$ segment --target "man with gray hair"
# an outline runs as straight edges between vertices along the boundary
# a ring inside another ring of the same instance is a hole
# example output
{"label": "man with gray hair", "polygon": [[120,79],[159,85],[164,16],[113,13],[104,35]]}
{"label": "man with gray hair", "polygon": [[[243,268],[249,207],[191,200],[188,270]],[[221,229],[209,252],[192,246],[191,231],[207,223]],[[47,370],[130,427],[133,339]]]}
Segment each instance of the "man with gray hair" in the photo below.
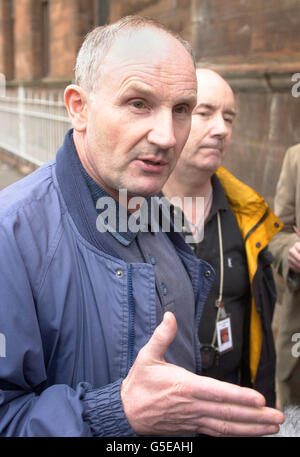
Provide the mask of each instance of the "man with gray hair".
{"label": "man with gray hair", "polygon": [[0,435],[5,436],[115,436],[203,434],[216,435],[259,435],[276,433],[284,417],[281,412],[265,407],[265,400],[258,392],[199,376],[201,365],[196,333],[202,309],[213,275],[211,267],[195,257],[179,233],[119,230],[120,219],[112,231],[97,231],[97,210],[101,196],[119,203],[119,190],[125,189],[129,200],[138,197],[150,198],[159,192],[173,169],[189,134],[192,111],[196,102],[196,74],[189,47],[162,26],[149,19],[129,17],[107,27],[95,29],[87,38],[79,54],[76,69],[76,83],[65,89],[65,101],[73,126],[54,160],[0,194],[0,287],[2,293],[0,311],[1,332],[6,338],[6,357],[0,358]]}

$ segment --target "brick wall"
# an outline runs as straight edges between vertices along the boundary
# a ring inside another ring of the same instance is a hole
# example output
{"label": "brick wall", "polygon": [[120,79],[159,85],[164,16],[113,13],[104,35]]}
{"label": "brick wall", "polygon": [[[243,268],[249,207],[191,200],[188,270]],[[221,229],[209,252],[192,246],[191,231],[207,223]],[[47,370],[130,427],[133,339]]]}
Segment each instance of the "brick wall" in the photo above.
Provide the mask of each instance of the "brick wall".
{"label": "brick wall", "polygon": [[[50,0],[46,2],[42,0],[0,0],[0,71],[6,74],[7,80],[27,81],[38,80],[42,78],[65,79],[72,78],[76,54],[84,36],[93,26],[95,21],[94,0]],[[48,43],[46,43],[46,29],[47,25],[42,19],[45,3],[48,4]],[[14,23],[10,21],[9,10],[13,4]]]}
{"label": "brick wall", "polygon": [[3,0],[0,4],[0,29],[2,32],[0,35],[0,72],[5,74],[7,79],[12,79],[14,76],[14,49],[13,24],[13,12],[11,7],[12,5],[10,0]]}
{"label": "brick wall", "polygon": [[[68,79],[72,78],[75,60],[78,49],[86,33],[93,28],[97,21],[97,7],[101,9],[101,3],[106,10],[107,0],[48,0],[49,30],[49,39],[46,51],[41,13],[44,0],[0,0],[0,22],[2,26],[0,32],[0,69],[6,72],[7,78],[25,81],[38,80],[45,77],[52,79]],[[123,16],[130,14],[148,15],[156,18],[171,28],[182,34],[186,39],[190,39],[190,16],[191,0],[110,0],[110,22],[113,22]],[[14,28],[8,25],[7,4],[14,4]],[[7,44],[14,41],[14,52]],[[8,32],[14,40],[7,40]],[[12,63],[5,62],[11,55]],[[47,65],[45,61],[46,56],[48,60]]]}
{"label": "brick wall", "polygon": [[34,34],[32,12],[33,4],[33,0],[20,0],[15,2],[14,11],[15,22],[14,26],[15,48],[15,79],[28,80],[34,79],[35,75],[34,60],[34,53],[33,40]]}
{"label": "brick wall", "polygon": [[51,32],[50,47],[50,69],[49,78],[71,78],[73,75],[73,71],[76,55],[84,36],[93,26],[94,17],[93,2],[90,0],[85,1],[63,0],[52,0],[50,4],[50,28]]}

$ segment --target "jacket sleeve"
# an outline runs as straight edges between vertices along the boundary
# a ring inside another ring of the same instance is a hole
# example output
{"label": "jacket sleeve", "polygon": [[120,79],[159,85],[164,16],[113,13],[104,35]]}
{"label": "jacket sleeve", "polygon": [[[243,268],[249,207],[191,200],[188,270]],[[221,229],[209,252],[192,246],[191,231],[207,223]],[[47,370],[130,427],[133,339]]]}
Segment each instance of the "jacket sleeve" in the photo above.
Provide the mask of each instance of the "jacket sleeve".
{"label": "jacket sleeve", "polygon": [[297,176],[297,168],[293,162],[293,153],[294,149],[290,148],[285,155],[282,167],[277,186],[274,207],[275,213],[284,224],[283,229],[277,233],[270,243],[269,247],[275,259],[273,265],[278,274],[282,276],[283,279],[291,289],[298,289],[300,285],[298,274],[289,269],[288,260],[288,251],[293,246],[296,241],[300,241],[293,228],[296,223],[296,196]]}
{"label": "jacket sleeve", "polygon": [[44,436],[48,437],[61,436],[135,436],[125,416],[120,396],[120,389],[121,379],[112,384],[93,390],[88,383],[83,382],[78,384],[74,389],[65,384],[47,385],[47,376],[37,310],[33,290],[34,286],[28,277],[26,262],[22,255],[22,251],[13,239],[6,234],[4,227],[0,225],[0,367],[0,436]]}
{"label": "jacket sleeve", "polygon": [[276,299],[276,289],[271,266],[273,259],[267,247],[260,252],[258,259],[258,265],[257,270],[253,279],[252,288],[256,307],[259,313],[262,329],[262,343],[259,363],[253,387],[258,391],[263,394],[266,400],[266,405],[274,408],[276,405],[275,378],[275,371],[276,355],[272,327],[272,322]]}

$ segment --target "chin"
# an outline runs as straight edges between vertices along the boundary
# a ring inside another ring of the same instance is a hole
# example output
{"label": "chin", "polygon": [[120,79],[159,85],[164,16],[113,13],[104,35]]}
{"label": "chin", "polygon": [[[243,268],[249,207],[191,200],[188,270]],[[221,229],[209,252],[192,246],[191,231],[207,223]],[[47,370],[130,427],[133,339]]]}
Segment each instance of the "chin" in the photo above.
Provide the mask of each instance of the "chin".
{"label": "chin", "polygon": [[166,177],[165,179],[161,179],[154,182],[152,181],[147,183],[143,182],[139,186],[137,181],[134,186],[128,186],[127,191],[129,196],[138,196],[145,197],[145,198],[153,196],[159,194],[163,187],[167,179]]}
{"label": "chin", "polygon": [[158,194],[161,191],[162,187],[163,186],[158,186],[156,187],[143,187],[127,188],[128,197],[135,197],[135,196],[147,198]]}
{"label": "chin", "polygon": [[222,162],[221,158],[218,158],[214,157],[213,160],[208,160],[208,161],[203,163],[202,166],[200,164],[200,169],[202,169],[213,173],[221,166]]}

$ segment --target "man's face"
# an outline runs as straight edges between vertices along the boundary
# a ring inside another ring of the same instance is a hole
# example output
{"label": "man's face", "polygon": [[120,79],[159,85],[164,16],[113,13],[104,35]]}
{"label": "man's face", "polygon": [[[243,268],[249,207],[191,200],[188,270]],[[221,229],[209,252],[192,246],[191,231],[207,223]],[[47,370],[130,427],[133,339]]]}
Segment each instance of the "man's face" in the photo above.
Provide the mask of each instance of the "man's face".
{"label": "man's face", "polygon": [[193,111],[190,135],[181,156],[176,169],[187,172],[190,167],[196,168],[203,171],[207,171],[212,173],[221,165],[230,143],[232,132],[232,126],[235,115],[235,105],[233,92],[227,83],[217,74],[209,70],[197,70],[198,90],[197,105]]}
{"label": "man's face", "polygon": [[100,70],[101,74],[98,88],[90,95],[88,105],[88,121],[83,143],[85,156],[84,163],[92,177],[113,196],[117,197],[118,188],[126,188],[129,195],[151,196],[159,192],[175,165],[189,134],[191,122],[191,114],[196,102],[197,85],[195,71],[191,57],[179,42],[166,34],[150,29],[143,29],[130,36],[126,35],[116,41]]}

